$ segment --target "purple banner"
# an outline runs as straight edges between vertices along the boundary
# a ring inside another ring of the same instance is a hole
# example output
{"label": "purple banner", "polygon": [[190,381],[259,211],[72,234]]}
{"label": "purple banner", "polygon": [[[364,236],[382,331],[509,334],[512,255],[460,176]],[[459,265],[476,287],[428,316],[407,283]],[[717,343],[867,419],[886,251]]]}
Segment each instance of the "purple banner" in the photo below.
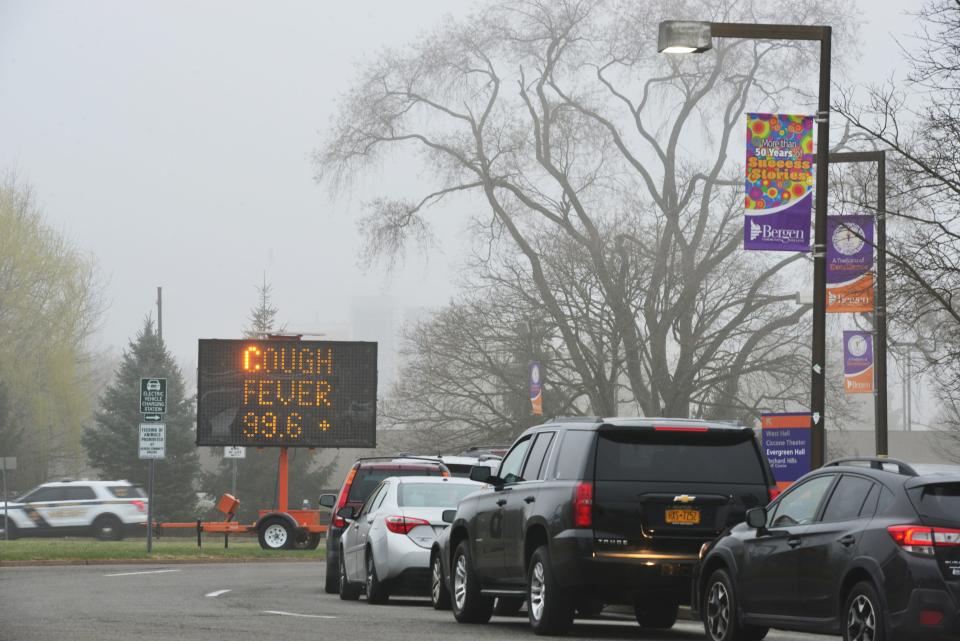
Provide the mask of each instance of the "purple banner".
{"label": "purple banner", "polygon": [[828,241],[826,258],[827,264],[827,312],[873,312],[873,256],[874,222],[872,216],[856,215],[854,216],[829,216],[827,222]]}
{"label": "purple banner", "polygon": [[873,370],[874,366],[873,351],[873,338],[871,332],[844,330],[843,335],[844,375],[844,388],[846,393],[870,393],[874,391]]}
{"label": "purple banner", "polygon": [[529,364],[529,385],[531,405],[531,411],[533,415],[543,415],[542,402],[542,371],[540,363],[532,360]]}
{"label": "purple banner", "polygon": [[810,251],[810,226],[813,196],[813,116],[747,113],[744,250]]}

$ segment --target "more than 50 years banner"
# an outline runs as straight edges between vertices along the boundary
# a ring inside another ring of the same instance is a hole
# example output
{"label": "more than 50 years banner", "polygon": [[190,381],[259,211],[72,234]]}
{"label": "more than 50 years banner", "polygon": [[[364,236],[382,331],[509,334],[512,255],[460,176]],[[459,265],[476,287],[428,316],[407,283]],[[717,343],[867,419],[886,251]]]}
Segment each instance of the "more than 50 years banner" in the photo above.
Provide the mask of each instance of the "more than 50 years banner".
{"label": "more than 50 years banner", "polygon": [[810,251],[811,216],[813,201],[813,116],[755,113],[747,113],[744,250]]}
{"label": "more than 50 years banner", "polygon": [[811,469],[811,427],[812,421],[810,413],[763,413],[761,417],[761,435],[763,448],[778,486],[783,490]]}
{"label": "more than 50 years banner", "polygon": [[844,373],[844,390],[847,394],[870,393],[874,392],[874,377],[873,338],[871,332],[844,330],[843,335]]}
{"label": "more than 50 years banner", "polygon": [[854,312],[872,312],[874,307],[873,247],[874,243],[873,217],[866,215],[828,217],[827,224],[828,241],[827,246],[827,298],[826,311],[835,313]]}

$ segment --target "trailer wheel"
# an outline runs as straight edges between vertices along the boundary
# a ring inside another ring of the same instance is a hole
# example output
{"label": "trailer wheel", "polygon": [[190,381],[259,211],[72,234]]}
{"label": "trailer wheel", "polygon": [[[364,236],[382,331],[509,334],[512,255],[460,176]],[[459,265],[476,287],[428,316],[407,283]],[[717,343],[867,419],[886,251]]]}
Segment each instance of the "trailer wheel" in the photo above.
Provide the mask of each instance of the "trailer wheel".
{"label": "trailer wheel", "polygon": [[305,549],[312,550],[317,549],[321,541],[321,537],[319,533],[310,533],[309,537],[306,542]]}
{"label": "trailer wheel", "polygon": [[288,522],[284,519],[280,517],[270,517],[262,521],[258,529],[258,537],[261,548],[269,550],[278,550],[290,548],[294,542],[294,533]]}

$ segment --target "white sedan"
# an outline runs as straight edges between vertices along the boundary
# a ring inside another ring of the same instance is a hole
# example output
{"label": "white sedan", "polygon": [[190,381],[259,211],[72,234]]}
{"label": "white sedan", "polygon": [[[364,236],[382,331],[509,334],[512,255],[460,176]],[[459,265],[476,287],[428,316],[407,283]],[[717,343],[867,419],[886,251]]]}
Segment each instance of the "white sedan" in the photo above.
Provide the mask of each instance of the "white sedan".
{"label": "white sedan", "polygon": [[391,594],[428,595],[430,590],[430,551],[436,536],[449,525],[442,520],[443,511],[456,508],[461,499],[481,488],[482,484],[462,478],[409,476],[384,479],[356,514],[351,507],[344,508],[338,514],[349,522],[341,538],[340,571],[340,597],[345,600],[356,600],[365,589],[368,603],[385,603]]}

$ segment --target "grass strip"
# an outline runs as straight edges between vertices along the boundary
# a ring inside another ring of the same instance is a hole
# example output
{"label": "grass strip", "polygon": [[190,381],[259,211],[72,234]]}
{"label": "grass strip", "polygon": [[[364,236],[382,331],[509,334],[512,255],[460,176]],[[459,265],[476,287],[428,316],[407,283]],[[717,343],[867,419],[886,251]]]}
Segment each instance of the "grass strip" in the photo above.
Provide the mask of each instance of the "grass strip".
{"label": "grass strip", "polygon": [[0,565],[9,562],[51,562],[143,561],[172,560],[184,561],[195,560],[287,560],[320,561],[325,558],[323,546],[315,550],[289,550],[271,551],[261,549],[258,542],[247,537],[231,537],[228,550],[223,548],[223,537],[205,537],[202,547],[197,547],[195,539],[177,538],[154,539],[152,553],[146,554],[146,539],[134,539],[119,541],[102,541],[78,538],[52,538],[20,539],[13,541],[0,541]]}

